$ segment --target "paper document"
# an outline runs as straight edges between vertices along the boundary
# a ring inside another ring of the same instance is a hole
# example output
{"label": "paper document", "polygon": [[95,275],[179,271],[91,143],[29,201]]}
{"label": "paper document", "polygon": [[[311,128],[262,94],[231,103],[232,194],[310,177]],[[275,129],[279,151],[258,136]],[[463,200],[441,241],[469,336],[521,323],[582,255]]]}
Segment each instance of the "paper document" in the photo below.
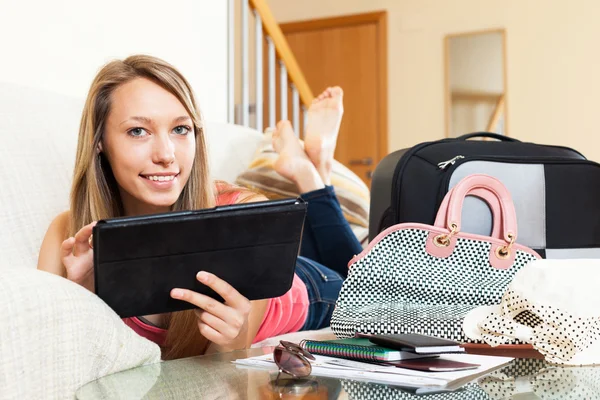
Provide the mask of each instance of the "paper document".
{"label": "paper document", "polygon": [[[311,362],[313,376],[333,377],[343,379],[348,379],[409,387],[427,387],[456,388],[509,362],[513,359],[506,357],[485,356],[466,354],[449,354],[442,357],[445,359],[469,363],[481,364],[477,369],[463,371],[441,372],[428,372],[362,362],[324,356],[315,355],[316,360]],[[278,368],[271,354],[232,361],[237,365],[242,366],[268,369],[278,372]]]}

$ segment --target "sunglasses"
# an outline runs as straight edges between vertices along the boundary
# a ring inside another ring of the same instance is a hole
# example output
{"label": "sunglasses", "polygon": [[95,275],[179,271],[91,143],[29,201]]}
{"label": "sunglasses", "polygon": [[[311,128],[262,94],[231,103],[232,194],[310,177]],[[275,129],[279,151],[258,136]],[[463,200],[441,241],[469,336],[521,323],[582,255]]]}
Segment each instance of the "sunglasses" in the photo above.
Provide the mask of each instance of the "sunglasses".
{"label": "sunglasses", "polygon": [[273,357],[275,362],[279,369],[277,380],[282,372],[290,375],[295,378],[299,378],[308,376],[312,373],[312,368],[309,360],[315,360],[315,357],[298,345],[287,341],[280,341],[280,345],[273,350]]}

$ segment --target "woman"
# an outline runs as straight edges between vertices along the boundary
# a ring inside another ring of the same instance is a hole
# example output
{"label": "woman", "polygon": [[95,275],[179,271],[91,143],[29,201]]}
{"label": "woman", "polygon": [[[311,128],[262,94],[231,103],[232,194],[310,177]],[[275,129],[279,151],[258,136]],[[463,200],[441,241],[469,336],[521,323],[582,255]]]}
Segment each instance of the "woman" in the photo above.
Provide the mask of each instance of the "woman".
{"label": "woman", "polygon": [[[265,199],[246,190],[210,180],[202,123],[190,85],[176,69],[164,61],[148,56],[133,56],[121,61],[114,61],[103,67],[92,83],[82,115],[71,195],[70,210],[58,215],[49,227],[41,247],[37,268],[60,275],[93,291],[93,251],[88,243],[95,221],[112,217],[141,215],[176,210],[196,209]],[[361,248],[344,219],[329,183],[336,138],[342,113],[342,89],[327,89],[309,109],[304,151],[295,137],[288,122],[280,122],[273,136],[273,143],[280,156],[275,165],[277,171],[295,182],[310,203],[301,254],[313,259],[299,257],[296,276],[291,290],[280,298],[251,302],[217,276],[199,270],[197,279],[221,295],[225,304],[190,290],[174,288],[170,296],[194,304],[198,309],[176,313],[144,316],[124,320],[136,331],[161,345],[165,359],[246,348],[255,340],[302,329],[316,329],[329,324],[333,303],[337,297],[348,260]]]}

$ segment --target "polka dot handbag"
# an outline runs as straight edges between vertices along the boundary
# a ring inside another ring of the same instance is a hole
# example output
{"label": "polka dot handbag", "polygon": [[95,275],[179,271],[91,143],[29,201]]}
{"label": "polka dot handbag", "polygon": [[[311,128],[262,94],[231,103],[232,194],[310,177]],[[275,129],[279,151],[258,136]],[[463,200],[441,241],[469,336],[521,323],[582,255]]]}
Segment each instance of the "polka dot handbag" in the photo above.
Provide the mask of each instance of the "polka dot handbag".
{"label": "polka dot handbag", "polygon": [[[352,337],[356,332],[377,334],[392,333],[418,333],[465,342],[469,341],[462,331],[462,321],[467,312],[478,306],[497,304],[517,271],[540,256],[532,250],[516,243],[517,237],[516,215],[510,194],[500,181],[488,175],[474,174],[464,178],[446,195],[439,209],[434,226],[414,223],[404,223],[393,226],[380,233],[363,252],[350,261],[349,274],[342,287],[331,321],[331,328],[338,337]],[[491,237],[461,232],[461,217],[463,201],[467,195],[477,196],[489,204],[494,221]]]}

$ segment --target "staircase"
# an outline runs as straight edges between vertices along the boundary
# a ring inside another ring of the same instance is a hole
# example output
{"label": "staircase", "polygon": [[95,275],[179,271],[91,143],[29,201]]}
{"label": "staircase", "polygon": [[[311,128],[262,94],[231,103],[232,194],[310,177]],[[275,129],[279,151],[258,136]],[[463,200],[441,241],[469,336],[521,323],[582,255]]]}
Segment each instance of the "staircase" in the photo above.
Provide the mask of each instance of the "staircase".
{"label": "staircase", "polygon": [[[301,137],[301,128],[304,124],[307,109],[314,97],[302,72],[278,24],[272,14],[266,0],[228,0],[228,6],[228,118],[229,122],[254,128],[262,132],[267,127],[275,127],[279,109],[279,119],[290,119],[297,135]],[[241,99],[236,99],[236,87],[241,87]],[[236,51],[236,35],[239,42],[241,51]],[[236,25],[236,13],[240,15],[241,23]],[[236,73],[236,64],[241,65],[241,73]],[[253,90],[253,104],[249,101]],[[251,112],[254,118],[251,122]],[[254,54],[250,53],[251,47]],[[249,33],[253,30],[253,36]]]}

